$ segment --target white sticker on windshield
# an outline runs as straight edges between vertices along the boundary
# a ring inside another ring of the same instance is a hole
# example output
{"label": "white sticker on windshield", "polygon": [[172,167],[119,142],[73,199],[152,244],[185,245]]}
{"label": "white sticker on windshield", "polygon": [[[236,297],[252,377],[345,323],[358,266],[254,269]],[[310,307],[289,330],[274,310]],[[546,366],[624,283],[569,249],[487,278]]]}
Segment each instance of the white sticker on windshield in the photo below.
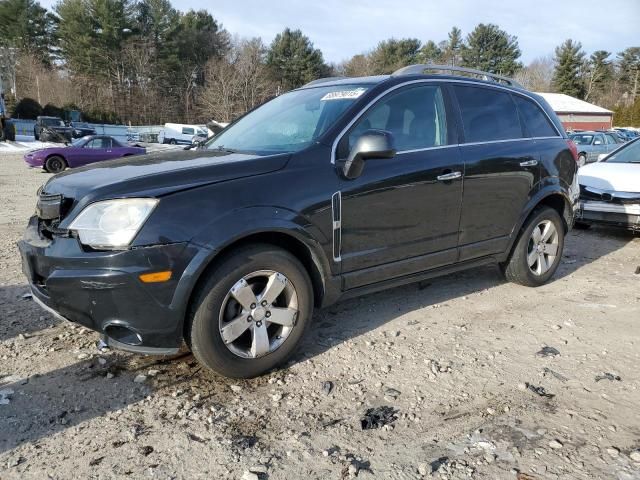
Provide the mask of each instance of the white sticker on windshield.
{"label": "white sticker on windshield", "polygon": [[356,99],[366,92],[366,88],[358,88],[356,89],[330,92],[324,95],[320,100],[323,101],[333,100],[352,99]]}

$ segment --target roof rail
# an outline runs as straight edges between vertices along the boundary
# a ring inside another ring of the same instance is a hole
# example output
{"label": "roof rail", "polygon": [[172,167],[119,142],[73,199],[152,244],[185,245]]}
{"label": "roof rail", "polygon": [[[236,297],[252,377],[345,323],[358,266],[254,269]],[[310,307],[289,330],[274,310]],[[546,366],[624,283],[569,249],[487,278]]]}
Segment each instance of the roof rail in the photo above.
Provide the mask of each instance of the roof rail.
{"label": "roof rail", "polygon": [[456,72],[479,77],[483,80],[498,83],[502,83],[512,87],[523,88],[518,82],[510,78],[496,74],[491,73],[469,68],[453,66],[432,64],[417,64],[404,67],[395,71],[391,76],[418,75],[423,74],[427,71],[433,71]]}
{"label": "roof rail", "polygon": [[332,77],[326,77],[314,80],[302,86],[302,88],[320,84],[332,81],[343,79],[347,78],[343,76],[334,76]]}

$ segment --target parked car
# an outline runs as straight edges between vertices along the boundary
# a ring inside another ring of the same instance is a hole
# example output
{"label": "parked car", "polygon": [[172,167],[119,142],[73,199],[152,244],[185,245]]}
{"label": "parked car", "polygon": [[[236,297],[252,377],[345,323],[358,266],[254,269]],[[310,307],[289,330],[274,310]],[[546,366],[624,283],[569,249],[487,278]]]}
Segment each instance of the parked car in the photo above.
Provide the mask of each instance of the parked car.
{"label": "parked car", "polygon": [[82,138],[86,136],[92,135],[96,135],[96,130],[86,122],[77,122],[73,121],[68,124],[72,129],[72,138]]}
{"label": "parked car", "polygon": [[444,66],[437,69],[467,76],[424,74],[433,66],[415,65],[386,76],[319,80],[277,97],[240,118],[199,149],[166,151],[125,161],[111,161],[56,175],[43,186],[20,248],[34,300],[52,313],[100,332],[103,344],[147,354],[175,354],[184,339],[200,363],[229,377],[254,377],[286,361],[301,341],[315,307],[324,307],[342,299],[481,265],[498,264],[508,280],[531,287],[542,285],[554,275],[562,256],[565,235],[572,225],[579,195],[575,144],[568,140],[556,115],[542,97],[519,87],[513,80],[485,72]]}
{"label": "parked car", "polygon": [[60,142],[71,141],[73,137],[73,128],[66,125],[64,121],[59,117],[45,116],[38,116],[34,128],[34,134],[35,140],[45,141]]}
{"label": "parked car", "polygon": [[582,166],[588,163],[595,162],[600,154],[608,153],[618,148],[623,141],[616,135],[610,132],[584,131],[583,132],[571,134],[570,139],[576,144],[578,151],[579,165]]}
{"label": "parked car", "polygon": [[208,137],[208,132],[206,126],[166,123],[159,134],[158,139],[159,143],[168,144],[192,144],[206,140]]}
{"label": "parked car", "polygon": [[146,154],[146,149],[142,147],[123,145],[113,137],[100,135],[93,135],[84,137],[76,140],[66,147],[56,147],[34,150],[24,154],[24,159],[28,166],[35,168],[42,168],[49,173],[60,173],[68,167],[72,168],[115,158]]}
{"label": "parked car", "polygon": [[627,141],[628,141],[632,140],[636,138],[640,135],[637,131],[630,129],[621,128],[617,127],[619,128],[614,128],[615,131]]}
{"label": "parked car", "polygon": [[580,169],[579,176],[579,181],[581,192],[577,219],[579,227],[587,227],[593,224],[602,224],[621,227],[640,232],[640,138],[637,138],[597,162]]}

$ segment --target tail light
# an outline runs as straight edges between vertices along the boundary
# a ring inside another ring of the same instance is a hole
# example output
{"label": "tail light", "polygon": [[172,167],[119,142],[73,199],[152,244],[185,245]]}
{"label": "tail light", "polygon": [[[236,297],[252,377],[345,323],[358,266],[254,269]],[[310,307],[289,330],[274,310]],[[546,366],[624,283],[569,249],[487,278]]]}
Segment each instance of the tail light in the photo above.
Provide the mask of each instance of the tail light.
{"label": "tail light", "polygon": [[577,147],[573,140],[569,139],[567,139],[567,143],[570,150],[576,163],[578,163],[578,152]]}

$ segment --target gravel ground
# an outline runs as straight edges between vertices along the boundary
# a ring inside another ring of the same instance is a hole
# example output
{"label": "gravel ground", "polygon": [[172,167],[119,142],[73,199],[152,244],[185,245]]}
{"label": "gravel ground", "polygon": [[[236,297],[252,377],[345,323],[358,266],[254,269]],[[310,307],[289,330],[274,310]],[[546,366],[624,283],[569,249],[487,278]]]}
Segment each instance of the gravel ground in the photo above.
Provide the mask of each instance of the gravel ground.
{"label": "gravel ground", "polygon": [[[203,371],[189,354],[170,359],[95,350],[96,334],[73,324],[56,321],[23,296],[27,291],[15,244],[33,210],[36,190],[49,175],[25,168],[18,156],[0,156],[0,313],[0,479],[16,478],[315,479],[377,478],[386,479],[640,479],[640,273],[640,238],[629,233],[595,229],[570,233],[560,269],[551,283],[536,290],[505,283],[494,268],[479,269],[351,300],[316,313],[309,337],[288,367],[252,381],[230,381]],[[363,430],[361,420],[368,408],[387,406],[381,428]],[[547,357],[536,353],[549,346]]]}

